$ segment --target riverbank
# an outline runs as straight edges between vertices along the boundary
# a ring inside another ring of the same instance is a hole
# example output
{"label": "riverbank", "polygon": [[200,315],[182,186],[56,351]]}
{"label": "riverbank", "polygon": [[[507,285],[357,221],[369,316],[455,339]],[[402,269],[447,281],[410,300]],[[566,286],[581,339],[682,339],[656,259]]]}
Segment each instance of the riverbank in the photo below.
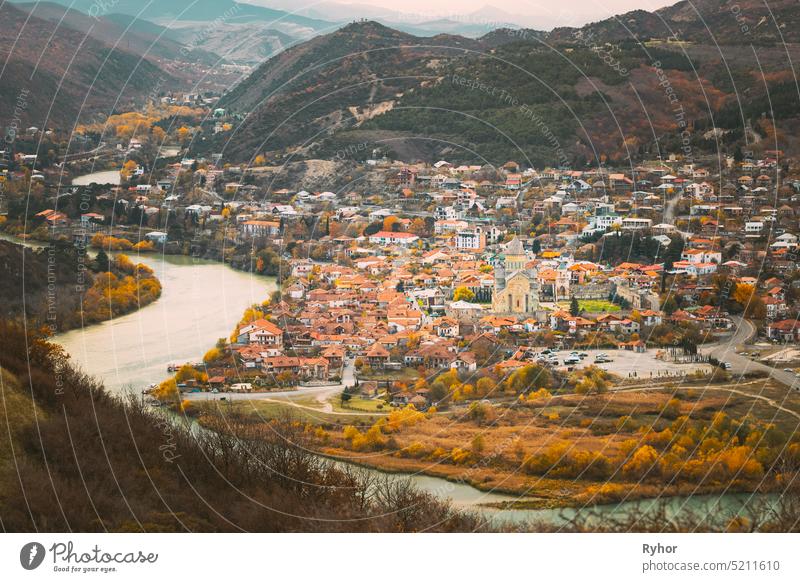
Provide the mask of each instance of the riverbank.
{"label": "riverbank", "polygon": [[117,393],[129,389],[137,393],[153,384],[159,383],[168,376],[167,365],[176,362],[199,361],[218,338],[227,338],[244,310],[257,303],[277,289],[275,279],[236,271],[225,264],[190,257],[150,254],[138,256],[138,260],[152,269],[162,284],[162,294],[158,301],[138,311],[87,329],[77,329],[54,338],[87,373],[102,378],[109,389]]}
{"label": "riverbank", "polygon": [[[127,232],[125,228],[117,226],[113,235],[106,235],[99,231],[93,234],[89,246],[96,250],[101,248],[99,242],[106,243],[101,247],[108,251],[127,251],[141,256],[154,254],[164,256],[188,257],[194,260],[210,261],[224,264],[236,270],[259,276],[274,277],[285,277],[288,272],[276,249],[263,249],[254,254],[252,244],[238,245],[207,241],[169,241],[165,244],[160,245],[141,239],[143,232],[137,225],[134,232]],[[54,240],[51,230],[43,227],[25,232],[26,225],[15,221],[0,222],[0,238],[26,244],[32,247],[48,247]],[[62,234],[54,239],[61,244],[72,244],[71,238]]]}
{"label": "riverbank", "polygon": [[[667,531],[684,529],[694,531],[728,531],[732,524],[759,527],[768,530],[772,527],[763,525],[765,520],[780,520],[797,497],[797,493],[785,496],[775,493],[759,494],[725,492],[721,494],[702,494],[698,491],[681,496],[661,496],[654,498],[630,498],[617,502],[604,502],[550,506],[499,491],[485,491],[455,479],[448,479],[415,472],[395,472],[369,469],[398,482],[406,480],[422,491],[447,500],[456,507],[476,511],[491,524],[501,528],[518,525],[539,531]],[[335,467],[364,466],[325,455]]]}
{"label": "riverbank", "polygon": [[[333,414],[309,402],[298,408],[294,402],[270,402],[268,407],[256,402],[234,402],[216,408],[203,404],[203,415],[220,415],[226,422],[267,423],[290,414],[307,428],[309,439],[305,445],[328,457],[387,473],[425,476],[466,484],[490,495],[497,493],[514,497],[492,505],[499,509],[553,509],[683,496],[787,493],[797,481],[797,420],[789,406],[799,407],[795,397],[776,408],[774,402],[782,395],[782,388],[766,378],[734,384],[677,384],[628,386],[600,395],[563,394],[524,404],[505,402],[491,406],[483,402],[433,414],[409,413],[405,422],[396,408],[390,413]],[[479,412],[473,406],[487,407]]]}
{"label": "riverbank", "polygon": [[11,319],[23,319],[30,324],[47,327],[51,333],[61,332],[98,323],[135,311],[156,301],[161,293],[161,284],[149,267],[134,263],[125,254],[110,258],[103,254],[100,259],[90,257],[71,246],[59,245],[43,248],[31,247],[14,240],[0,240],[0,261],[7,267],[0,295],[3,304],[0,313]]}
{"label": "riverbank", "polygon": [[[490,524],[501,529],[516,527],[536,531],[724,531],[733,523],[748,524],[755,528],[772,529],[765,521],[778,520],[797,497],[796,489],[778,491],[774,493],[736,493],[733,488],[709,494],[704,488],[689,488],[674,496],[663,490],[659,494],[641,497],[629,496],[616,502],[601,498],[565,503],[544,502],[530,495],[526,497],[497,488],[487,488],[487,483],[467,482],[455,476],[428,470],[422,472],[398,459],[392,469],[380,468],[353,458],[351,451],[314,450],[337,468],[353,468],[366,470],[377,480],[387,479],[396,484],[408,483],[423,492],[448,501],[456,508],[477,513]],[[285,414],[263,426],[248,424],[247,433],[254,435],[289,420]],[[230,419],[204,419],[211,422],[210,430],[230,430]],[[298,426],[305,436],[297,437],[304,449],[311,448],[308,436],[311,431],[300,422]],[[561,484],[568,486],[572,481],[562,479]]]}
{"label": "riverbank", "polygon": [[0,320],[0,394],[4,412],[0,417],[0,487],[0,509],[4,530],[48,532],[317,532],[492,531],[488,525],[470,514],[456,511],[446,502],[414,489],[402,490],[336,469],[311,454],[289,445],[300,436],[291,424],[280,425],[281,437],[264,435],[257,441],[245,439],[249,455],[209,433],[194,432],[131,400],[111,397],[101,384],[65,361],[58,347],[14,324]]}
{"label": "riverbank", "polygon": [[[601,484],[585,480],[568,479],[536,478],[516,472],[498,471],[489,467],[481,469],[467,468],[394,457],[352,456],[352,451],[330,448],[323,448],[318,451],[325,457],[390,474],[401,476],[426,476],[440,479],[457,484],[465,484],[488,495],[478,506],[486,508],[517,511],[572,508],[589,508],[595,506],[682,497],[703,496],[707,497],[743,494],[758,496],[779,493],[787,493],[786,488],[774,483],[757,488],[737,487],[729,484],[699,485],[687,483],[675,484],[611,483]],[[800,484],[792,490],[800,493]],[[501,496],[507,499],[498,499],[494,496]]]}

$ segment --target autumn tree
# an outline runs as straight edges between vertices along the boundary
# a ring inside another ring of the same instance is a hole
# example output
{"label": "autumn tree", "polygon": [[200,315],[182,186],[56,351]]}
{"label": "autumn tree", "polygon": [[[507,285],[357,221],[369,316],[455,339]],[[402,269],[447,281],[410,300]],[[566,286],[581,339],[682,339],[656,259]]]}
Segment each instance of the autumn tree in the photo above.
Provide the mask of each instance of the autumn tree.
{"label": "autumn tree", "polygon": [[166,137],[166,133],[164,129],[158,126],[154,126],[151,132],[151,136],[153,141],[159,143],[163,143]]}
{"label": "autumn tree", "polygon": [[416,217],[412,222],[410,227],[410,231],[415,234],[421,236],[428,234],[428,229],[425,220],[420,217]]}
{"label": "autumn tree", "polygon": [[631,479],[641,479],[650,476],[658,476],[658,453],[651,445],[643,445],[637,449],[630,459],[622,468],[623,475]]}
{"label": "autumn tree", "polygon": [[[382,230],[390,232],[395,231],[399,229],[399,217],[392,215],[384,218],[382,228]],[[394,227],[397,225],[397,228]]]}
{"label": "autumn tree", "polygon": [[754,319],[764,319],[766,316],[766,307],[763,300],[756,294],[756,290],[753,285],[745,284],[737,284],[732,295],[732,299],[741,306],[746,317]]}
{"label": "autumn tree", "polygon": [[743,309],[747,307],[754,295],[755,291],[755,287],[752,285],[740,283],[735,286],[734,291],[732,295],[732,299],[741,305]]}
{"label": "autumn tree", "polygon": [[545,367],[537,365],[529,365],[515,371],[506,382],[508,389],[518,394],[541,388],[546,388],[551,385],[552,379],[550,372]]}
{"label": "autumn tree", "polygon": [[456,288],[453,296],[454,301],[467,301],[469,302],[475,299],[475,294],[468,287],[461,286]]}
{"label": "autumn tree", "polygon": [[129,179],[130,177],[138,167],[138,164],[133,160],[127,160],[124,164],[122,169],[120,173],[124,178]]}
{"label": "autumn tree", "polygon": [[481,378],[477,381],[476,386],[477,394],[482,397],[493,394],[496,388],[496,382],[490,377],[486,376]]}

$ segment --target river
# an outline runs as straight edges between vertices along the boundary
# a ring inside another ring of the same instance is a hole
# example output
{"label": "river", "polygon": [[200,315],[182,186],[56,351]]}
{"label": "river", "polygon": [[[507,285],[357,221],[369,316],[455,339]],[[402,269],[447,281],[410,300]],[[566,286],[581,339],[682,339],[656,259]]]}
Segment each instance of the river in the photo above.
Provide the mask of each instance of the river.
{"label": "river", "polygon": [[130,387],[136,391],[163,380],[168,376],[166,368],[170,362],[199,361],[207,350],[213,347],[218,338],[228,338],[247,306],[264,301],[277,287],[275,279],[235,270],[224,264],[183,256],[141,255],[132,259],[150,266],[162,284],[162,295],[157,301],[137,311],[107,322],[73,330],[59,335],[56,339],[67,351],[78,365],[88,373],[102,379],[107,388],[114,392]]}
{"label": "river", "polygon": [[[228,338],[247,307],[264,301],[277,287],[276,279],[236,270],[222,263],[183,256],[152,254],[130,255],[131,259],[151,267],[162,284],[162,295],[158,300],[136,311],[109,321],[76,329],[57,335],[54,340],[65,348],[73,360],[83,371],[102,380],[106,388],[117,394],[128,388],[139,391],[168,377],[167,364],[174,362],[199,361],[208,349],[213,347],[218,338]],[[44,247],[44,243],[25,240],[0,232],[0,238],[36,249]]]}
{"label": "river", "polygon": [[[66,332],[55,338],[85,372],[102,380],[107,388],[118,394],[127,388],[138,391],[167,377],[167,363],[197,360],[221,337],[228,337],[246,307],[263,301],[277,287],[274,279],[237,271],[221,263],[179,256],[142,255],[137,260],[153,268],[162,285],[162,296],[155,302],[137,311],[108,322]],[[565,525],[578,514],[590,520],[607,520],[632,515],[642,515],[655,510],[655,502],[650,500],[627,502],[576,509],[500,510],[480,508],[485,504],[516,500],[516,496],[481,491],[468,485],[451,482],[441,478],[417,474],[413,475],[393,475],[392,478],[409,478],[420,489],[441,498],[450,499],[457,508],[479,509],[492,520],[515,523],[537,521],[556,526]],[[667,499],[666,515],[671,518],[691,512],[700,519],[709,516],[726,519],[742,513],[757,502],[776,502],[775,496],[727,494],[720,496],[671,497]],[[20,243],[19,239],[0,234],[0,238]],[[29,246],[40,247],[41,243],[23,242]]]}
{"label": "river", "polygon": [[[538,523],[549,527],[568,528],[576,519],[588,525],[596,524],[609,526],[613,520],[624,523],[629,527],[628,518],[635,520],[662,515],[668,520],[677,520],[691,515],[695,524],[711,521],[716,524],[724,524],[736,516],[749,516],[751,511],[777,508],[779,501],[778,495],[748,494],[699,495],[687,497],[667,497],[662,500],[650,499],[631,501],[602,505],[548,509],[493,509],[485,505],[520,500],[519,496],[507,494],[481,491],[469,485],[421,474],[387,474],[390,479],[410,479],[419,490],[427,492],[437,497],[448,499],[457,508],[470,511],[479,510],[483,516],[496,525],[511,524],[521,524],[534,525]],[[333,465],[345,465],[340,461],[333,461]]]}

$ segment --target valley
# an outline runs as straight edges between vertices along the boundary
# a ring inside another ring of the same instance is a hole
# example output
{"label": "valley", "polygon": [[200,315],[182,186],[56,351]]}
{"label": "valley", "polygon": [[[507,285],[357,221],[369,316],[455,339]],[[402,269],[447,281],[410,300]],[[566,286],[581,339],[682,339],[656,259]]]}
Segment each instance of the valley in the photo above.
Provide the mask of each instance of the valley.
{"label": "valley", "polygon": [[800,93],[792,65],[800,56],[797,2],[701,0],[589,19],[590,9],[539,27],[533,15],[464,5],[463,15],[328,2],[290,5],[285,0],[162,2],[62,0],[1,4],[0,71],[0,430],[0,527],[7,531],[144,532],[792,532],[800,525],[800,141]]}

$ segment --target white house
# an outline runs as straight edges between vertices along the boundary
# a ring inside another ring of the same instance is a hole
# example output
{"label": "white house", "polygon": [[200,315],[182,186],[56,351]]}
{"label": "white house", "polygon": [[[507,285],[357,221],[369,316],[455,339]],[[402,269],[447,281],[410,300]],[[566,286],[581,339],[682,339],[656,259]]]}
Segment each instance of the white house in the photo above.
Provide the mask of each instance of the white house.
{"label": "white house", "polygon": [[764,224],[760,221],[749,221],[745,223],[745,234],[760,234],[763,230]]}
{"label": "white house", "polygon": [[382,246],[391,245],[409,246],[419,240],[419,237],[411,233],[403,232],[398,232],[381,231],[369,236],[369,242],[373,244],[377,244]]}
{"label": "white house", "polygon": [[463,250],[482,250],[486,244],[486,238],[481,229],[477,228],[475,229],[461,230],[456,235],[456,248]]}
{"label": "white house", "polygon": [[636,218],[628,217],[622,219],[621,226],[623,230],[638,230],[647,229],[652,226],[652,220],[644,218]]}

